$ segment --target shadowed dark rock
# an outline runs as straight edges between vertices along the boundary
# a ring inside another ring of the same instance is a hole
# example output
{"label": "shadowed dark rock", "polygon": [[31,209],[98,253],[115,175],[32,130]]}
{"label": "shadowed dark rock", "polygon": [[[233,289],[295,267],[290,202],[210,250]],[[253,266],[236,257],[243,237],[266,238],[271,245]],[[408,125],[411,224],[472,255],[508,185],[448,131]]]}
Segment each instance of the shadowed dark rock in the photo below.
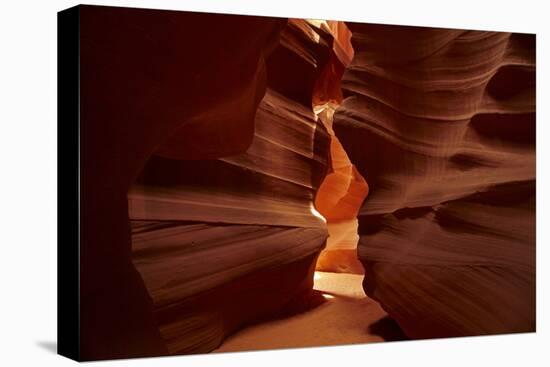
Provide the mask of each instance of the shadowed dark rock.
{"label": "shadowed dark rock", "polygon": [[369,295],[377,300],[410,338],[426,338],[535,331],[535,61],[534,35],[348,23],[356,56],[342,79],[345,99],[335,115],[335,131],[351,160],[369,184],[370,192],[359,213],[359,257],[365,268],[364,288]]}

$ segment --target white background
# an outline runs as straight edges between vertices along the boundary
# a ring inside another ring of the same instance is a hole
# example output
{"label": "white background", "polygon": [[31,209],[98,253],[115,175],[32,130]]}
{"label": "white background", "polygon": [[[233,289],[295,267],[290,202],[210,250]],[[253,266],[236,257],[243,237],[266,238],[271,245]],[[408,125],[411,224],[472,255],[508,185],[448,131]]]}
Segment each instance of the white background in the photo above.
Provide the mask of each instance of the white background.
{"label": "white background", "polygon": [[[78,3],[71,1],[4,1],[0,5],[0,199],[0,366],[64,366],[76,363],[54,354],[56,339],[56,169],[56,12]],[[548,12],[544,8],[545,1],[439,1],[338,0],[202,1],[111,1],[89,1],[88,4],[97,4],[312,18],[524,32],[537,33],[537,267],[537,334],[388,343],[338,347],[285,350],[274,352],[256,352],[98,362],[110,366],[212,366],[216,365],[243,366],[301,365],[338,366],[357,364],[364,366],[409,365],[440,366],[495,365],[499,366],[550,365],[548,281],[548,206],[548,138],[548,94],[549,42]]]}

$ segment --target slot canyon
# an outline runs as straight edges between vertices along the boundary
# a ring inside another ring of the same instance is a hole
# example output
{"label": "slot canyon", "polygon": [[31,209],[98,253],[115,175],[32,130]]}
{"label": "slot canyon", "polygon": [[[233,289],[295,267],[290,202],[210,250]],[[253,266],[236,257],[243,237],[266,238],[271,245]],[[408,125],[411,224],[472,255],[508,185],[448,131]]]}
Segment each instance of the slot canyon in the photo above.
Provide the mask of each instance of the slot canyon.
{"label": "slot canyon", "polygon": [[535,36],[527,34],[168,11],[80,6],[81,68],[81,206],[81,353],[84,360],[317,346],[535,331]]}

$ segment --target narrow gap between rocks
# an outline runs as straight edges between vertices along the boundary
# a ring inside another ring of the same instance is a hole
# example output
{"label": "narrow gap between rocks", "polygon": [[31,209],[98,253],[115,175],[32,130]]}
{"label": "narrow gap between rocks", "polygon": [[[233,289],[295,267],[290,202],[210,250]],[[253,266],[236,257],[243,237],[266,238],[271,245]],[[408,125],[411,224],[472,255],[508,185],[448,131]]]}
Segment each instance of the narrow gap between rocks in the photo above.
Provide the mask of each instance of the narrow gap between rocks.
{"label": "narrow gap between rocks", "polygon": [[364,269],[357,256],[358,232],[357,214],[369,191],[368,184],[351,162],[333,129],[334,114],[342,102],[341,80],[354,55],[350,32],[344,22],[317,20],[308,20],[308,24],[329,32],[334,38],[329,60],[320,73],[313,90],[312,107],[317,119],[321,121],[330,136],[330,146],[329,169],[316,195],[312,214],[322,216],[326,223],[329,235],[326,246],[318,258],[314,275],[313,297],[319,299],[306,301],[306,310],[287,317],[258,324],[245,329],[228,338],[216,351],[221,352],[282,348],[290,348],[376,342],[387,340],[401,340],[403,336],[398,326],[387,315],[378,303],[366,296],[362,287]]}

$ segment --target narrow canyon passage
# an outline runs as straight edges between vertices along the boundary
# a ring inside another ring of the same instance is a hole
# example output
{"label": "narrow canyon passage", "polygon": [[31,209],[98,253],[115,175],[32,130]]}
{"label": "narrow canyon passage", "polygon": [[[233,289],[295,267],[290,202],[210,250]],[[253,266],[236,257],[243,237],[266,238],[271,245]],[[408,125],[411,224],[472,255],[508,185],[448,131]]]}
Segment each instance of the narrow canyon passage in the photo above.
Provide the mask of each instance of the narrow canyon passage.
{"label": "narrow canyon passage", "polygon": [[268,349],[324,346],[365,343],[406,339],[400,328],[387,314],[378,303],[367,296],[363,289],[364,268],[357,258],[358,229],[357,216],[360,207],[368,193],[368,185],[351,162],[333,129],[334,113],[343,101],[340,86],[341,77],[355,55],[350,42],[351,33],[344,23],[318,20],[307,20],[310,24],[325,30],[334,37],[329,60],[324,66],[315,84],[312,101],[312,109],[329,134],[330,142],[328,171],[317,192],[314,203],[317,212],[326,221],[329,235],[326,246],[317,259],[312,295],[307,296],[306,309],[279,319],[266,321],[247,328],[226,339],[216,352],[229,352]]}
{"label": "narrow canyon passage", "polygon": [[[357,259],[357,212],[368,192],[368,185],[351,163],[332,128],[333,114],[342,101],[340,82],[346,67],[352,60],[351,34],[343,22],[291,19],[280,25],[280,35],[266,60],[267,87],[256,112],[251,144],[240,154],[222,154],[216,159],[211,159],[201,144],[198,154],[204,155],[204,159],[192,156],[178,157],[181,144],[172,144],[172,138],[151,158],[128,193],[129,212],[132,223],[133,260],[151,295],[160,332],[170,353],[197,353],[232,347],[224,343],[226,338],[252,325],[272,325],[270,319],[284,322],[278,327],[303,329],[309,336],[296,334],[295,338],[304,340],[287,346],[316,345],[316,338],[325,338],[320,343],[327,345],[384,340],[369,331],[369,327],[386,316],[381,308],[362,292],[363,267]],[[209,137],[215,131],[203,123],[186,132]],[[372,317],[363,318],[362,313],[372,311]],[[264,337],[272,340],[268,326]],[[220,120],[219,129],[225,129],[224,121]],[[233,135],[244,142],[243,136]]]}
{"label": "narrow canyon passage", "polygon": [[[529,40],[508,34],[361,26],[352,23],[296,19],[276,19],[269,25],[261,19],[251,19],[266,28],[260,53],[250,52],[250,60],[236,62],[247,78],[235,78],[241,93],[234,101],[213,98],[208,111],[182,127],[155,151],[128,191],[128,209],[132,235],[132,260],[146,287],[159,333],[168,355],[330,345],[531,330],[534,277],[533,165],[519,165],[520,158],[534,158],[531,133],[534,114],[529,82],[512,103],[478,91],[506,63],[525,65],[529,76],[533,67]],[[483,126],[508,110],[529,117],[524,125],[525,140],[502,143],[509,135],[487,139]],[[417,43],[448,44],[429,56],[386,43],[386,37],[399,40],[405,34]],[[520,236],[494,229],[494,220],[507,223],[511,217]],[[462,106],[482,94],[476,111],[453,111],[449,106]],[[450,81],[444,65],[455,65],[467,75]],[[518,203],[501,200],[495,205],[493,194],[517,193]],[[385,56],[389,49],[404,66],[397,67]],[[250,102],[250,111],[241,110],[242,101]],[[498,159],[509,156],[509,170]],[[495,61],[484,57],[495,49]],[[242,30],[242,37],[255,37],[247,30]],[[479,59],[483,69],[469,65]],[[488,192],[490,196],[475,196],[477,192]],[[424,93],[433,100],[419,100]],[[462,290],[472,288],[474,297]],[[511,79],[525,77],[514,72]],[[449,97],[448,105],[438,102]]]}
{"label": "narrow canyon passage", "polygon": [[535,201],[536,60],[535,35],[331,21],[84,6],[81,10],[82,101],[81,136],[82,197],[81,202],[81,359],[89,360],[360,343],[397,340],[535,331]]}
{"label": "narrow canyon passage", "polygon": [[[350,161],[332,126],[334,113],[343,100],[340,84],[342,76],[354,57],[350,31],[343,22],[290,19],[281,32],[279,43],[267,60],[267,89],[256,114],[252,144],[244,153],[211,160],[174,160],[171,151],[164,148],[153,157],[128,194],[132,225],[135,263],[152,295],[161,332],[171,353],[219,350],[223,351],[372,342],[402,337],[396,324],[391,322],[380,306],[365,295],[362,287],[363,267],[357,258],[357,213],[368,192],[368,185]],[[219,303],[232,306],[219,310],[212,304]]]}
{"label": "narrow canyon passage", "polygon": [[329,346],[399,340],[406,339],[397,324],[391,320],[377,302],[366,296],[362,287],[363,276],[358,274],[323,272],[315,272],[314,288],[325,301],[311,309],[293,316],[261,323],[242,330],[226,339],[223,343],[215,352],[235,352],[267,349]]}

